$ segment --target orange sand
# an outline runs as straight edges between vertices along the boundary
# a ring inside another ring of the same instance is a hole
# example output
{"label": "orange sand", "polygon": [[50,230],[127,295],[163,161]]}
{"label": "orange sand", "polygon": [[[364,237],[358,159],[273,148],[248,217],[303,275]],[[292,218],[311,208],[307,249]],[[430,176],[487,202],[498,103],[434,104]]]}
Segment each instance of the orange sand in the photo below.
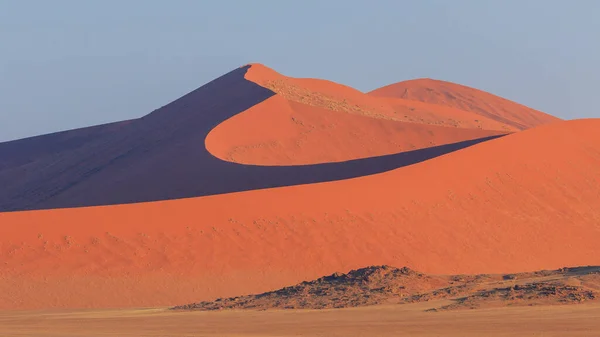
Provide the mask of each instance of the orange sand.
{"label": "orange sand", "polygon": [[372,91],[368,94],[375,97],[390,97],[425,102],[464,110],[499,122],[520,130],[544,124],[555,122],[561,120],[555,117],[491,94],[480,90],[448,82],[430,79],[417,79],[393,84]]}
{"label": "orange sand", "polygon": [[509,135],[418,164],[376,175],[334,182],[253,191],[181,200],[114,206],[7,213],[0,213],[0,308],[106,307],[173,305],[217,297],[260,292],[339,271],[370,265],[385,264],[410,267],[426,273],[504,273],[600,263],[600,134],[600,119],[556,123]]}
{"label": "orange sand", "polygon": [[440,109],[437,105],[396,98],[380,97],[365,94],[353,88],[329,81],[318,79],[288,77],[280,74],[271,69],[259,64],[253,64],[245,76],[248,80],[270,89],[288,100],[336,111],[340,111],[377,118],[408,122],[445,126],[505,131],[515,131],[519,129],[505,123],[467,111],[456,109],[451,106]]}
{"label": "orange sand", "polygon": [[222,123],[210,132],[206,139],[206,148],[215,156],[224,160],[240,163],[262,165],[295,165],[334,162],[396,153],[501,134],[506,132],[475,129],[463,129],[381,119],[331,110],[287,100],[278,94]]}
{"label": "orange sand", "polygon": [[393,98],[381,98],[367,95],[355,89],[329,81],[314,79],[301,79],[284,76],[260,64],[253,64],[246,75],[247,79],[276,92],[275,96],[231,118],[215,128],[206,139],[206,148],[215,156],[224,160],[240,163],[260,165],[293,165],[335,162],[402,152],[516,131],[514,127],[463,110],[415,101]]}

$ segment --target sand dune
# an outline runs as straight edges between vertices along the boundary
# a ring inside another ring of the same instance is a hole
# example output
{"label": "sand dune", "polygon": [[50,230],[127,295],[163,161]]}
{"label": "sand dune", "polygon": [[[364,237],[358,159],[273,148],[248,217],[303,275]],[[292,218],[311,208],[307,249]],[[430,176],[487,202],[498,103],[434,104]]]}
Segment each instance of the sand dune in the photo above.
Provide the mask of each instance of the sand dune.
{"label": "sand dune", "polygon": [[555,117],[480,90],[453,83],[430,79],[417,79],[388,85],[370,92],[369,95],[376,97],[390,97],[425,102],[468,111],[483,117],[488,118],[520,130],[540,125],[560,121]]}
{"label": "sand dune", "polygon": [[[139,119],[9,142],[0,143],[0,186],[0,211],[13,211],[124,204],[195,197],[266,188],[331,181],[378,173],[418,162],[468,146],[505,132],[497,131],[467,130],[463,133],[438,126],[397,124],[392,120],[380,119],[373,121],[361,114],[350,114],[321,109],[317,106],[289,101],[290,109],[314,126],[340,124],[341,128],[332,132],[325,130],[315,132],[309,137],[301,125],[276,114],[271,105],[283,105],[276,93],[247,79],[259,71],[274,72],[264,67],[246,66],[234,70]],[[354,89],[324,81],[316,81],[323,92],[357,94]],[[205,146],[206,137],[216,126],[217,148],[210,138]],[[222,159],[262,165],[240,165],[215,158],[206,147]],[[224,120],[229,128],[219,132],[219,126]],[[248,117],[257,117],[250,125]],[[292,131],[282,137],[283,130]],[[305,139],[308,144],[297,147]],[[315,165],[294,166],[299,163]],[[275,118],[263,124],[264,119]],[[360,99],[370,96],[359,94]]]}
{"label": "sand dune", "polygon": [[376,118],[433,125],[502,131],[507,132],[519,129],[500,121],[448,106],[440,109],[439,105],[435,105],[398,98],[380,97],[365,94],[353,88],[330,81],[308,78],[296,78],[285,76],[261,64],[252,64],[245,77],[246,79],[269,89],[288,100],[311,106]]}
{"label": "sand dune", "polygon": [[431,147],[446,144],[504,134],[506,132],[476,129],[463,129],[382,119],[336,111],[287,100],[277,95],[223,122],[209,133],[206,139],[206,148],[213,155],[224,160],[243,164],[266,165],[299,165],[335,162],[386,155]]}
{"label": "sand dune", "polygon": [[0,308],[107,307],[168,305],[270,290],[323,275],[368,265],[404,265],[428,273],[504,273],[582,265],[598,265],[600,230],[600,139],[597,132],[600,120],[578,120],[542,126],[476,145],[417,164],[378,174],[338,181],[242,192],[188,199],[126,205],[22,212],[0,213],[0,294]]}

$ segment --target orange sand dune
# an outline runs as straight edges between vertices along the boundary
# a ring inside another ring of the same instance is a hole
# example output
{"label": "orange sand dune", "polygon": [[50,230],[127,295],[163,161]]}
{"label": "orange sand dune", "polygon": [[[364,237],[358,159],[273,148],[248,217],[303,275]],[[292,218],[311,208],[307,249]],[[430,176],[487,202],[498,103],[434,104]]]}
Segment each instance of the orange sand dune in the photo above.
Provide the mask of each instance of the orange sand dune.
{"label": "orange sand dune", "polygon": [[391,84],[369,92],[369,95],[376,97],[392,97],[431,103],[464,110],[499,122],[520,130],[544,124],[555,122],[561,120],[555,117],[491,94],[486,92],[465,86],[448,82],[430,79],[417,79]]}
{"label": "orange sand dune", "polygon": [[505,273],[567,266],[600,264],[600,141],[600,119],[561,122],[509,135],[421,163],[380,174],[341,181],[142,204],[8,213],[0,213],[0,308],[109,307],[170,305],[213,298],[266,291],[338,271],[379,264],[406,266],[428,273]]}
{"label": "orange sand dune", "polygon": [[506,131],[517,131],[515,127],[491,118],[487,118],[460,110],[447,108],[438,113],[439,107],[435,105],[419,104],[413,101],[400,99],[391,100],[387,98],[382,99],[372,95],[368,95],[350,87],[326,80],[305,78],[293,78],[282,75],[269,68],[259,64],[252,64],[245,77],[249,80],[269,89],[288,100],[336,111],[339,111],[376,118],[416,123],[456,127]]}
{"label": "orange sand dune", "polygon": [[293,165],[336,162],[396,153],[501,134],[505,132],[474,129],[463,129],[381,119],[331,110],[287,100],[278,94],[222,123],[210,132],[206,139],[206,148],[216,157],[232,162],[261,165]]}
{"label": "orange sand dune", "polygon": [[206,140],[206,148],[215,156],[224,160],[239,163],[261,165],[293,165],[335,162],[396,153],[512,132],[518,129],[491,119],[458,109],[404,99],[372,97],[352,88],[329,81],[314,79],[298,79],[284,76],[265,66],[254,64],[246,74],[246,78],[277,93],[269,99],[229,119],[212,130]]}

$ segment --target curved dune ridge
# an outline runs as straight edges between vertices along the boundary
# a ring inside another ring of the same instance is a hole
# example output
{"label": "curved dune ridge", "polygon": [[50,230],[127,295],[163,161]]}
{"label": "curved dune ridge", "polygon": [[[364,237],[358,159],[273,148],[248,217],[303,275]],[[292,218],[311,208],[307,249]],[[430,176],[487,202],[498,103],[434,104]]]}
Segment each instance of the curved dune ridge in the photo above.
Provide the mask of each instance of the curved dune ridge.
{"label": "curved dune ridge", "polygon": [[338,181],[225,194],[196,198],[126,205],[22,212],[0,213],[0,308],[97,307],[148,306],[169,305],[267,291],[339,271],[343,272],[367,265],[403,265],[432,274],[504,273],[600,264],[600,142],[600,119],[590,119],[555,123],[508,135],[413,165],[374,175]]}
{"label": "curved dune ridge", "polygon": [[505,134],[501,131],[473,129],[462,129],[415,123],[410,123],[376,118],[336,111],[287,100],[280,95],[276,95],[225,121],[210,132],[206,139],[206,147],[209,152],[218,158],[235,163],[261,165],[302,165],[343,161],[372,157],[416,150],[447,144]]}
{"label": "curved dune ridge", "polygon": [[561,120],[556,117],[544,113],[483,91],[450,82],[424,78],[394,83],[369,92],[368,95],[376,97],[399,98],[415,101],[419,101],[464,110],[504,124],[514,129],[521,130],[544,124],[555,122]]}
{"label": "curved dune ridge", "polygon": [[[188,198],[259,189],[339,180],[374,174],[416,163],[494,138],[505,132],[497,131],[468,130],[462,133],[430,125],[402,125],[383,119],[372,120],[364,115],[316,110],[311,106],[290,101],[289,105],[302,119],[290,125],[269,106],[282,107],[276,93],[247,79],[247,75],[254,77],[256,72],[275,73],[266,67],[243,66],[216,79],[139,119],[29,138],[0,144],[0,187],[0,211],[14,211],[110,205]],[[318,81],[324,93],[347,92],[356,90],[325,81]],[[309,136],[305,129],[297,130],[303,120],[312,123],[305,126],[334,127],[341,125],[335,132],[318,130]],[[223,150],[224,158],[243,158],[246,164],[235,163],[217,158],[205,147]],[[256,138],[262,146],[265,136],[271,144],[285,144],[281,147],[254,146],[248,139]],[[225,121],[234,128],[224,133],[219,126]],[[207,135],[216,128],[217,141],[206,140]],[[233,146],[234,151],[224,148],[223,144]],[[382,139],[383,134],[392,135],[389,140]],[[240,114],[244,122],[241,126],[237,118]],[[280,133],[287,128],[289,135]]]}
{"label": "curved dune ridge", "polygon": [[[207,150],[220,159],[238,163],[260,165],[295,165],[334,162],[389,154],[517,131],[525,128],[521,124],[517,125],[511,120],[504,120],[494,115],[484,116],[479,112],[489,107],[487,101],[480,100],[472,104],[465,110],[463,105],[436,100],[432,104],[415,100],[368,95],[349,87],[326,80],[288,77],[260,64],[252,64],[245,77],[249,80],[275,92],[275,96],[223,122],[209,133],[206,140]],[[545,114],[530,109],[527,114],[540,120],[536,125],[559,119],[547,118]],[[473,89],[456,85],[454,89],[455,95],[472,96]],[[493,98],[495,104],[500,98],[489,94],[477,93],[485,98]],[[516,104],[511,105],[502,101],[502,109],[512,109]],[[417,83],[416,90],[422,88]]]}
{"label": "curved dune ridge", "polygon": [[287,77],[261,64],[250,64],[250,68],[246,74],[245,78],[270,90],[290,101],[298,102],[306,105],[382,119],[434,125],[504,131],[515,131],[516,129],[490,118],[483,118],[472,113],[441,104],[431,104],[398,98],[381,98],[363,93],[353,88],[330,81],[320,79]]}

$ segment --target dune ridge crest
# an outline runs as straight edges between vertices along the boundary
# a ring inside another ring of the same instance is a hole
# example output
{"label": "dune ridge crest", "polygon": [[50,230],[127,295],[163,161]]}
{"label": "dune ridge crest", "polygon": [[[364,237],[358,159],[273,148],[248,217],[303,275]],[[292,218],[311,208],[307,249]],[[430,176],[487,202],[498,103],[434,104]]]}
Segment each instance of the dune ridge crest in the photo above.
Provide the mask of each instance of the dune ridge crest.
{"label": "dune ridge crest", "polygon": [[[454,106],[393,97],[379,97],[363,93],[350,87],[330,81],[308,78],[296,78],[285,76],[261,64],[251,64],[244,78],[274,92],[274,96],[264,102],[228,119],[211,131],[206,140],[206,148],[216,157],[231,162],[255,165],[302,165],[349,160],[396,153],[438,145],[515,132],[524,128],[497,120],[494,116],[488,117]],[[250,130],[246,127],[255,120],[263,121]]]}
{"label": "dune ridge crest", "polygon": [[7,213],[0,213],[0,254],[3,265],[0,271],[0,308],[156,306],[244,294],[263,292],[341,270],[348,270],[367,265],[403,265],[429,274],[506,273],[584,265],[599,265],[600,175],[600,118],[555,123],[512,134],[419,163],[383,173],[345,180],[175,200],[125,205]]}
{"label": "dune ridge crest", "polygon": [[400,98],[408,100],[424,102],[458,109],[474,113],[480,116],[491,119],[509,126],[514,129],[521,130],[541,125],[561,121],[556,117],[481,90],[450,82],[426,78],[422,78],[395,83],[370,91],[368,95],[376,97]]}

